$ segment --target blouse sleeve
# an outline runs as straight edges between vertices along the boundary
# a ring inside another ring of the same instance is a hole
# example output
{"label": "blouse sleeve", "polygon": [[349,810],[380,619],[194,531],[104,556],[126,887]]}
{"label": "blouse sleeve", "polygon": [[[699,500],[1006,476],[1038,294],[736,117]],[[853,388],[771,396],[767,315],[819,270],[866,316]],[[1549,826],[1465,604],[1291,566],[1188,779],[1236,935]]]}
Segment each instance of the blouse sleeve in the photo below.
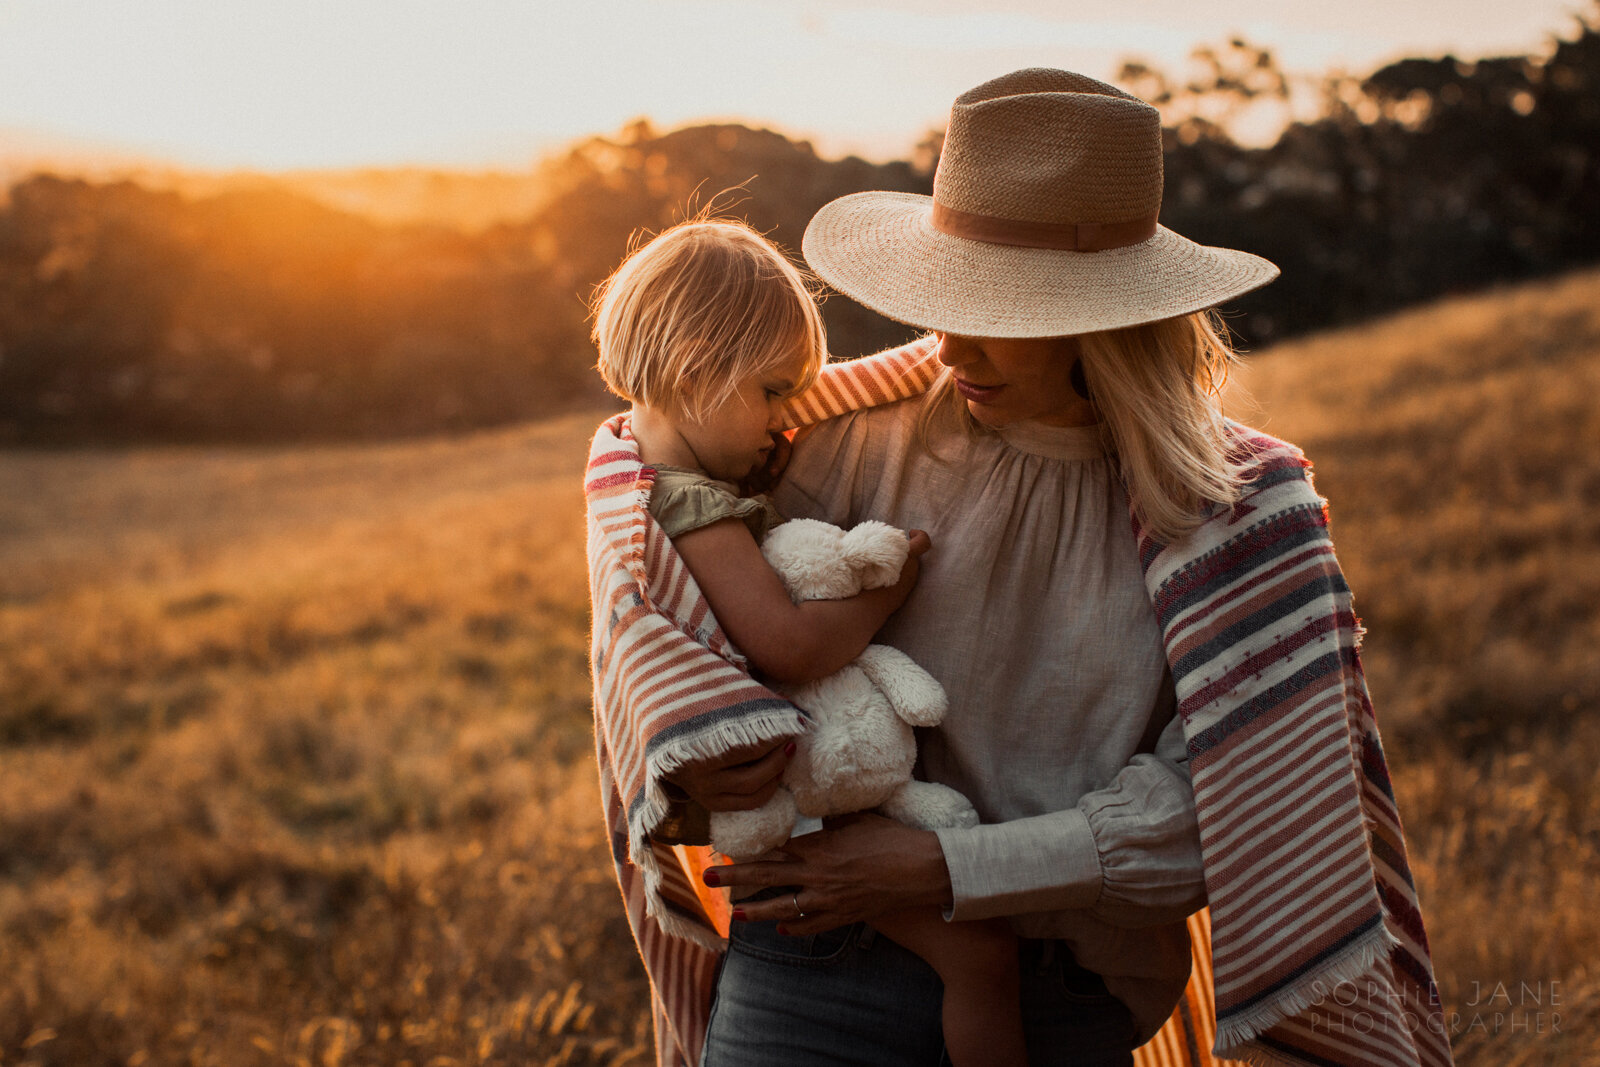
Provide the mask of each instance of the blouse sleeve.
{"label": "blouse sleeve", "polygon": [[1153,753],[1136,754],[1106,788],[1086,793],[1072,809],[966,829],[938,829],[953,888],[953,904],[945,916],[956,921],[1025,913],[1083,909],[1110,925],[1133,928],[1178,922],[1205,904],[1204,876],[1193,795],[1180,719],[1175,716],[1161,735]]}

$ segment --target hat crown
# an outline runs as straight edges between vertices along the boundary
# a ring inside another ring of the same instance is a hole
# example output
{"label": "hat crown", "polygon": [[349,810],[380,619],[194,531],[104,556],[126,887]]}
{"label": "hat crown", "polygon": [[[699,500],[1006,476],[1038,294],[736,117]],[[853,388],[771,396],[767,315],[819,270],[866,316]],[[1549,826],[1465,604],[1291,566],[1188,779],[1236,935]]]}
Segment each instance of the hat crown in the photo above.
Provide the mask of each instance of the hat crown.
{"label": "hat crown", "polygon": [[1150,105],[1106,83],[1071,72],[1032,67],[994,79],[959,96],[952,110],[933,189],[934,202],[975,216],[1048,224],[1116,224],[1157,217],[1163,189],[1161,114]]}

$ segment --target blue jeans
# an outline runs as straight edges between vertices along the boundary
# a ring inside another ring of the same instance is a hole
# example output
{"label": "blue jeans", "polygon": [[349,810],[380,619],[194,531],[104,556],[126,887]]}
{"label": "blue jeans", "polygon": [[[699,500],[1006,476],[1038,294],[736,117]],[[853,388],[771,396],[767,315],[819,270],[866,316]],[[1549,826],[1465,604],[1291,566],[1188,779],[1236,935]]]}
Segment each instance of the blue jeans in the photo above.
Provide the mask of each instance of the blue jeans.
{"label": "blue jeans", "polygon": [[[942,985],[936,973],[922,959],[862,923],[799,939],[777,934],[774,922],[734,923],[716,991],[702,1067],[830,1067],[937,1067],[950,1063],[944,1053],[941,1022]],[[1022,1014],[1032,1067],[1130,1067],[1137,1026],[1125,1005],[1107,992],[1101,979],[1078,966],[1060,942],[1022,941]]]}

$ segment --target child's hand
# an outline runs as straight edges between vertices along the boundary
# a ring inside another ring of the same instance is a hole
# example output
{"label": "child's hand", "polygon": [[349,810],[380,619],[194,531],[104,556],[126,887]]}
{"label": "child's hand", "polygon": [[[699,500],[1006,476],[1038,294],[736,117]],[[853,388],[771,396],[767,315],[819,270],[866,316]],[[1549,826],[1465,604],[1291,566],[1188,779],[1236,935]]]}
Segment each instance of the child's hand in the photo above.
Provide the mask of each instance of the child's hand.
{"label": "child's hand", "polygon": [[925,531],[914,529],[907,531],[909,551],[900,576],[894,588],[900,592],[902,603],[905,596],[909,596],[910,590],[917,580],[920,570],[920,558],[931,549],[931,539]]}
{"label": "child's hand", "polygon": [[791,457],[792,451],[792,444],[788,436],[782,431],[773,431],[770,435],[773,445],[764,463],[750,472],[739,485],[740,496],[756,495],[768,492],[776,486]]}

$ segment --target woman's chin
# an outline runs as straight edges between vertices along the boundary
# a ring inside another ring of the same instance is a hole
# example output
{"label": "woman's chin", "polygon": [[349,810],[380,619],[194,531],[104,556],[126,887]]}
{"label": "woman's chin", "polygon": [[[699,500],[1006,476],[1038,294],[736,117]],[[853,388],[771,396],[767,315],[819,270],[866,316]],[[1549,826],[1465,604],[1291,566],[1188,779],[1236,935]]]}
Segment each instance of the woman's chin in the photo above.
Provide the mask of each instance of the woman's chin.
{"label": "woman's chin", "polygon": [[993,406],[970,400],[966,401],[969,413],[974,420],[980,424],[993,429],[1001,428],[1014,420],[1001,411],[997,411]]}

